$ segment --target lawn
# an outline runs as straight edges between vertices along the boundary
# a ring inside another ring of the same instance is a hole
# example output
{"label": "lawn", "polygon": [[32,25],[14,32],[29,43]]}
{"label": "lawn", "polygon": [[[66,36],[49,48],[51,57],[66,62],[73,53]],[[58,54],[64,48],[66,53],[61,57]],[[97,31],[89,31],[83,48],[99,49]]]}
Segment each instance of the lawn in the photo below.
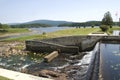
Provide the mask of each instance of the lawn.
{"label": "lawn", "polygon": [[7,34],[20,33],[24,33],[30,31],[26,28],[9,28],[7,29],[2,31],[1,29],[0,34],[0,35]]}
{"label": "lawn", "polygon": [[56,37],[57,35],[58,37],[61,36],[65,36],[78,35],[86,35],[93,32],[97,32],[102,31],[98,28],[74,28],[72,29],[62,30],[50,33],[47,35],[54,36]]}
{"label": "lawn", "polygon": [[79,35],[86,35],[93,32],[97,32],[102,31],[98,28],[71,28],[73,29],[69,29],[61,30],[49,33],[45,33],[40,35],[37,35],[25,36],[17,38],[10,38],[4,41],[24,41],[30,39],[43,39],[57,37],[66,36]]}
{"label": "lawn", "polygon": [[[42,39],[51,38],[65,36],[79,35],[86,35],[90,33],[97,32],[102,32],[100,28],[99,27],[97,28],[76,28],[61,30],[57,31],[48,33],[46,33],[39,35],[38,34],[36,35],[25,36],[17,38],[11,38],[4,40],[7,41],[23,41],[31,39]],[[114,25],[112,29],[111,27],[108,31],[109,34],[112,34],[112,31],[115,30],[120,30],[120,27],[116,27]]]}

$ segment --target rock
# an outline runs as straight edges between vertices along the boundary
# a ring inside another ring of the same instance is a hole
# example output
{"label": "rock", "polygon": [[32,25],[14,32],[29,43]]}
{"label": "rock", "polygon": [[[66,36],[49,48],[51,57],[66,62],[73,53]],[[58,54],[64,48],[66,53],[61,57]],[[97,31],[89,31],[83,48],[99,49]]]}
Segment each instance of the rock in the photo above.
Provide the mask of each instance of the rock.
{"label": "rock", "polygon": [[21,68],[21,72],[23,73],[27,73],[29,71],[25,68]]}
{"label": "rock", "polygon": [[82,68],[80,66],[76,65],[77,66],[69,65],[71,66],[67,66],[60,70],[64,73],[66,73],[72,70],[72,71],[76,70],[80,70]]}
{"label": "rock", "polygon": [[87,53],[84,52],[82,52],[77,55],[75,55],[68,57],[72,60],[80,59]]}
{"label": "rock", "polygon": [[63,73],[59,73],[54,71],[48,70],[43,70],[39,71],[32,74],[38,76],[42,77],[51,78],[57,80],[67,80],[67,76],[66,78],[67,75]]}
{"label": "rock", "polygon": [[68,63],[71,64],[71,65],[79,63],[79,61],[78,60],[74,60]]}
{"label": "rock", "polygon": [[67,80],[67,78],[66,74],[63,74],[62,72],[61,76],[60,76],[54,79],[57,80]]}
{"label": "rock", "polygon": [[12,53],[15,54],[17,54],[17,50],[16,49],[12,49]]}

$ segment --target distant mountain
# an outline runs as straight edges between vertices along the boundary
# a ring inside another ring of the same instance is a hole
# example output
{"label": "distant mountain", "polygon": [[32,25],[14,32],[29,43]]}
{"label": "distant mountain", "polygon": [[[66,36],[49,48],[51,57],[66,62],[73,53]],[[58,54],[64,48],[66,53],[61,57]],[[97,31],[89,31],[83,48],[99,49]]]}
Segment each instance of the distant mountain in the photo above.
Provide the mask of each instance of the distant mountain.
{"label": "distant mountain", "polygon": [[9,25],[17,25],[22,23],[6,23]]}
{"label": "distant mountain", "polygon": [[35,20],[33,21],[32,21],[24,23],[22,24],[47,24],[53,26],[57,26],[61,24],[69,24],[74,22],[63,21],[59,21],[49,20]]}

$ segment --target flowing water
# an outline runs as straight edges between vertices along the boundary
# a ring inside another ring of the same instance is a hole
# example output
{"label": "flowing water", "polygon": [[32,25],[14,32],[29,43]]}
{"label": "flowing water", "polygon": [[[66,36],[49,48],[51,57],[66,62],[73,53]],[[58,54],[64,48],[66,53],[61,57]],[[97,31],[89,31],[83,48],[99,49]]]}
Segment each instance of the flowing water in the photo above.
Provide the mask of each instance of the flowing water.
{"label": "flowing water", "polygon": [[[82,52],[78,54],[74,55],[63,53],[62,53],[56,58],[49,63],[45,63],[43,60],[43,58],[45,55],[46,54],[47,56],[47,53],[42,54],[38,54],[30,53],[27,55],[12,55],[8,57],[0,57],[0,66],[4,68],[17,71],[21,71],[22,69],[26,69],[29,74],[31,74],[37,71],[43,70],[44,69],[56,71],[62,73],[64,73],[68,75],[68,79],[71,80],[84,80],[90,63],[91,61],[92,56],[95,52],[97,47],[94,47],[96,48],[91,51],[87,52]],[[82,54],[84,55],[81,55]]]}

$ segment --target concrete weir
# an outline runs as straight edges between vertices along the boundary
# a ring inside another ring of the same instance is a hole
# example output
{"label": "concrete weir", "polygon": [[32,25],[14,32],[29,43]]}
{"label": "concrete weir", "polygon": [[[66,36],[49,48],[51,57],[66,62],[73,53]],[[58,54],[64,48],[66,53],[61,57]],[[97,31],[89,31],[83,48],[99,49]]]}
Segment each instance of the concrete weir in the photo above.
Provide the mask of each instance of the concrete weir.
{"label": "concrete weir", "polygon": [[116,41],[120,41],[120,36],[68,36],[64,37],[60,37],[56,38],[46,39],[40,41],[36,40],[29,40],[25,42],[26,44],[26,50],[38,52],[49,52],[58,51],[60,53],[65,53],[74,54],[84,51],[88,50],[92,50],[95,46],[96,47],[95,45],[97,45],[97,50],[96,48],[93,55],[92,54],[92,59],[90,64],[89,65],[86,76],[86,79],[84,80],[99,80],[99,75],[100,77],[99,73],[100,69],[99,70],[100,66],[99,68],[100,60],[100,53],[101,55],[100,48],[100,42],[99,44],[95,44],[98,42],[105,41],[112,41],[112,42]]}
{"label": "concrete weir", "polygon": [[40,40],[42,41],[34,40],[29,40],[25,41],[26,45],[26,50],[30,51],[39,52],[47,52],[58,51],[60,53],[69,53],[74,54],[79,53],[79,52],[93,49],[94,45],[95,47],[96,42],[97,42],[103,37],[98,36],[100,37],[96,36],[67,36],[63,37],[60,37],[48,39]]}
{"label": "concrete weir", "polygon": [[91,36],[87,35],[89,36],[70,36],[60,37],[48,39],[38,40],[29,40],[25,41],[26,46],[26,50],[36,52],[49,52],[58,51],[60,53],[69,53],[74,54],[78,53],[82,51],[92,50],[97,42],[101,40],[112,41],[116,40],[120,40],[120,36]]}

